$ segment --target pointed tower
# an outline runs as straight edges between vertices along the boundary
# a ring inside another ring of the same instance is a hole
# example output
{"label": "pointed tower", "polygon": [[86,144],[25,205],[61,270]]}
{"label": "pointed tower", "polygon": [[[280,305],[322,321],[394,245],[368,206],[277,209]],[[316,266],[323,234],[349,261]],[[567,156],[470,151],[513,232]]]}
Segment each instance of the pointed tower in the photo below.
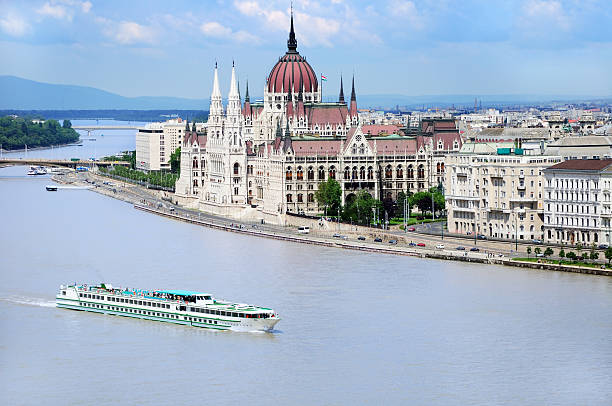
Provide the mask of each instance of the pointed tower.
{"label": "pointed tower", "polygon": [[339,103],[345,104],[343,89],[343,80],[341,75],[340,91],[339,96]]}
{"label": "pointed tower", "polygon": [[245,118],[251,118],[251,107],[250,103],[249,90],[248,81],[247,79],[246,86],[246,91],[244,105],[243,110],[243,114]]}
{"label": "pointed tower", "polygon": [[358,113],[357,108],[356,97],[354,81],[354,77],[353,75],[352,82],[352,87],[349,114],[351,122],[351,125],[356,126],[358,123]]}
{"label": "pointed tower", "polygon": [[223,113],[222,98],[220,89],[219,85],[218,72],[218,67],[216,61],[215,63],[213,89],[211,94],[210,111],[210,116],[221,116]]}
{"label": "pointed tower", "polygon": [[228,101],[225,126],[225,130],[227,134],[227,138],[229,139],[229,144],[235,148],[243,146],[242,137],[242,124],[241,103],[239,93],[234,62],[232,65],[232,71],[230,89],[228,96]]}

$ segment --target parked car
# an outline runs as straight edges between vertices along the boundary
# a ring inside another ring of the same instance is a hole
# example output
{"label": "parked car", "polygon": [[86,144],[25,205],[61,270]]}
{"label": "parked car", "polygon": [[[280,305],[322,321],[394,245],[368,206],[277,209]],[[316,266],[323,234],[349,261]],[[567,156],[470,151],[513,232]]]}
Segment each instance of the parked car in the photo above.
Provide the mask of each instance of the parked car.
{"label": "parked car", "polygon": [[337,233],[334,233],[333,236],[333,238],[341,238],[341,235]]}
{"label": "parked car", "polygon": [[457,248],[456,246],[456,250],[465,251],[465,247],[462,246],[458,246]]}
{"label": "parked car", "polygon": [[416,246],[417,244],[413,242],[411,242],[407,245],[412,246]]}
{"label": "parked car", "polygon": [[487,238],[486,236],[482,234],[478,234],[477,237],[477,238],[482,240],[486,240]]}
{"label": "parked car", "polygon": [[437,244],[436,247],[436,249],[443,249],[445,248],[444,244]]}
{"label": "parked car", "polygon": [[533,239],[532,242],[533,244],[537,244],[539,245],[543,244],[543,241],[539,239]]}
{"label": "parked car", "polygon": [[425,247],[426,246],[425,243],[417,243],[417,246],[420,247]]}
{"label": "parked car", "polygon": [[415,227],[409,227],[408,230],[409,232],[413,232],[416,231]]}
{"label": "parked car", "polygon": [[601,249],[608,249],[609,247],[609,245],[607,244],[599,244],[598,248]]}
{"label": "parked car", "polygon": [[393,239],[391,240],[389,240],[389,244],[397,244],[398,242],[397,240]]}
{"label": "parked car", "polygon": [[358,240],[363,241],[364,241],[367,239],[363,236],[358,236]]}
{"label": "parked car", "polygon": [[382,239],[378,237],[374,239],[374,242],[382,242]]}
{"label": "parked car", "polygon": [[480,251],[479,248],[475,247],[473,247],[469,250],[473,252],[478,252]]}
{"label": "parked car", "polygon": [[536,257],[540,258],[545,256],[544,255],[543,253],[540,253],[536,254]]}

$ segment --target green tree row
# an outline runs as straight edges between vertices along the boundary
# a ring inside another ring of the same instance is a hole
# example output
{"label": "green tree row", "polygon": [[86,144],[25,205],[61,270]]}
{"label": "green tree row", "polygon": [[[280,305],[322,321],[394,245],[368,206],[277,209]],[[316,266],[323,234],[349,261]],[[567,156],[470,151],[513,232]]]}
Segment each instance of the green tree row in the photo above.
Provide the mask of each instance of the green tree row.
{"label": "green tree row", "polygon": [[146,172],[148,173],[120,166],[114,166],[112,169],[108,170],[104,168],[100,168],[101,171],[117,176],[141,182],[148,182],[149,184],[169,188],[174,188],[179,175],[168,172],[156,171]]}
{"label": "green tree row", "polygon": [[0,118],[0,144],[3,150],[23,149],[27,144],[28,148],[43,147],[70,143],[78,141],[79,135],[72,127],[70,120],[64,120],[62,124],[55,120],[47,120],[43,122],[34,123],[28,118],[6,116]]}

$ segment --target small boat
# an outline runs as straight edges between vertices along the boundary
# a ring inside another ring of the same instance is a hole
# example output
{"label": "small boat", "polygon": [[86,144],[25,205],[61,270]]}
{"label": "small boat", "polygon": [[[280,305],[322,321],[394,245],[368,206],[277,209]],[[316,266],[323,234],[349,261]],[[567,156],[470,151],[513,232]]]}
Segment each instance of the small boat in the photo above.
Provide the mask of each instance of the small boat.
{"label": "small boat", "polygon": [[252,331],[271,332],[280,319],[273,309],[268,308],[219,300],[206,293],[182,290],[145,290],[114,287],[109,284],[102,283],[98,285],[77,284],[66,286],[62,284],[56,297],[56,306],[62,308],[164,322],[217,330]]}
{"label": "small boat", "polygon": [[47,191],[57,191],[58,189],[58,187],[54,185],[47,185],[46,188]]}
{"label": "small boat", "polygon": [[30,169],[27,174],[31,176],[33,176],[38,174],[36,170],[34,169]]}

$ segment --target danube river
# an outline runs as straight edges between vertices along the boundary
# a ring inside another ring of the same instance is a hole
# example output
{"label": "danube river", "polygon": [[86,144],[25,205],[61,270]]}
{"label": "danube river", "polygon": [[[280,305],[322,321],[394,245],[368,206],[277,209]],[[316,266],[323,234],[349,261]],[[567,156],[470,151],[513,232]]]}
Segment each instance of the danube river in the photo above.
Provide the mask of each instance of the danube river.
{"label": "danube river", "polygon": [[[46,177],[27,178],[25,167],[0,168],[0,366],[0,403],[8,405],[76,405],[205,404],[292,405],[612,405],[612,278],[430,260],[313,247],[222,232],[173,221],[136,210],[128,204],[85,190],[45,191]],[[160,323],[56,309],[53,298],[60,284],[76,282],[107,282],[128,287],[205,290],[220,298],[273,307],[282,318],[274,334],[219,332]],[[85,140],[81,156],[113,152],[134,147],[133,131]],[[60,157],[62,148],[36,154]],[[70,157],[77,152],[68,149],[65,155]]]}

